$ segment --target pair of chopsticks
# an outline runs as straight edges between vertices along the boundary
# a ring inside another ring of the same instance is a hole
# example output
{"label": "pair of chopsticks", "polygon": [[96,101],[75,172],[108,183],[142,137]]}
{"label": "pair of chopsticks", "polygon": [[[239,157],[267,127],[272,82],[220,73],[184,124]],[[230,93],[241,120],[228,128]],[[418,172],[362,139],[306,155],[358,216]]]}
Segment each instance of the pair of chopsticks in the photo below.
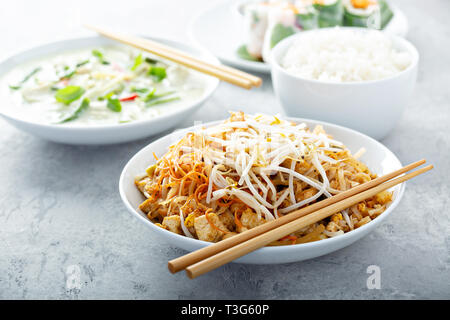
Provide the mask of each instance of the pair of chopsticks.
{"label": "pair of chopsticks", "polygon": [[396,185],[408,180],[432,169],[432,164],[407,174],[403,174],[425,163],[425,160],[420,160],[395,171],[348,190],[322,201],[292,212],[286,215],[234,236],[172,260],[168,264],[169,270],[174,273],[185,269],[188,277],[192,279],[219,267],[240,257],[303,228],[326,218],[333,214],[360,202]]}
{"label": "pair of chopsticks", "polygon": [[258,87],[262,84],[262,79],[258,77],[236,69],[222,65],[216,65],[203,61],[177,49],[175,49],[152,40],[105,30],[91,25],[85,25],[85,27],[98,33],[106,37],[151,53],[166,59],[187,67],[209,75],[246,89],[250,89],[253,87]]}

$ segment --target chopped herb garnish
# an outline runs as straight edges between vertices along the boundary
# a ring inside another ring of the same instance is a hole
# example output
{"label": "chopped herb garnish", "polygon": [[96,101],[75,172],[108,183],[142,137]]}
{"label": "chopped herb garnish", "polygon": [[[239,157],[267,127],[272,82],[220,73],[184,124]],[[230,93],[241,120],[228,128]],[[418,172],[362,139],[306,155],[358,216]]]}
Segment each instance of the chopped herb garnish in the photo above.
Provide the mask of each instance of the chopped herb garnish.
{"label": "chopped herb garnish", "polygon": [[141,53],[135,58],[134,63],[134,64],[131,68],[132,71],[136,70],[136,69],[140,64],[141,66],[142,60],[142,55]]}
{"label": "chopped herb garnish", "polygon": [[92,54],[96,57],[97,57],[100,62],[101,63],[106,65],[111,63],[107,62],[109,61],[104,60],[104,58],[103,53],[98,50],[94,49],[93,51],[92,49]]}
{"label": "chopped herb garnish", "polygon": [[165,99],[159,99],[153,100],[145,105],[148,107],[161,104],[166,103],[177,100],[181,99],[180,98],[179,96],[175,96],[177,97],[173,97]]}
{"label": "chopped herb garnish", "polygon": [[68,105],[72,102],[78,99],[83,95],[85,91],[86,90],[81,87],[77,86],[68,86],[66,87],[58,90],[55,94],[55,96],[56,100],[67,105]]}
{"label": "chopped herb garnish", "polygon": [[34,69],[22,79],[19,83],[20,84],[14,85],[10,85],[9,87],[14,90],[16,90],[20,89],[23,84],[27,81],[34,75],[43,69],[40,67],[38,67]]}
{"label": "chopped herb garnish", "polygon": [[60,121],[59,123],[63,123],[71,121],[77,119],[83,111],[89,107],[90,100],[88,98],[84,98],[81,103],[79,107],[73,112],[73,114],[66,118]]}
{"label": "chopped herb garnish", "polygon": [[107,105],[107,107],[111,110],[115,112],[121,112],[122,108],[120,101],[116,98],[108,98]]}
{"label": "chopped herb garnish", "polygon": [[162,67],[159,67],[151,66],[148,72],[148,75],[152,76],[157,82],[159,82],[166,78],[166,68]]}

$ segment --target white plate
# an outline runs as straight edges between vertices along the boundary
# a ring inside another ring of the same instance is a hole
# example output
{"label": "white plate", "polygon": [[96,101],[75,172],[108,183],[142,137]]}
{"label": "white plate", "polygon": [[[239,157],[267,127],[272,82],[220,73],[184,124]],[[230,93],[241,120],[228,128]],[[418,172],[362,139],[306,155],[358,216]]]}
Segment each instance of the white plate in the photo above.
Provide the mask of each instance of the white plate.
{"label": "white plate", "polygon": [[[193,19],[190,25],[189,34],[193,41],[209,50],[221,60],[233,66],[255,72],[270,73],[270,67],[268,63],[250,61],[237,57],[236,51],[243,43],[243,20],[238,11],[239,6],[250,0],[235,0],[233,1],[227,1],[206,10]],[[383,31],[404,37],[407,33],[408,29],[408,22],[406,17],[402,11],[395,5],[389,4],[395,15]]]}
{"label": "white plate", "polygon": [[[119,190],[122,199],[129,212],[140,220],[159,236],[174,246],[190,251],[196,250],[211,244],[207,242],[193,239],[170,232],[157,226],[149,220],[143,212],[138,209],[139,204],[145,199],[134,183],[135,177],[141,175],[151,163],[153,156],[153,151],[159,157],[166,153],[168,147],[193,127],[170,134],[150,144],[141,150],[127,163],[122,172],[119,183]],[[285,246],[267,247],[262,248],[240,258],[236,262],[252,264],[274,264],[300,261],[320,256],[340,249],[353,243],[369,233],[382,223],[392,212],[399,203],[404,191],[404,183],[391,189],[394,193],[393,201],[385,212],[369,223],[340,236],[310,243]],[[401,168],[401,164],[398,158],[389,150],[379,142],[359,132],[336,125],[313,120],[294,118],[287,118],[296,122],[306,122],[311,128],[320,123],[327,132],[345,144],[353,153],[363,146],[367,150],[361,159],[375,173],[382,175]],[[204,125],[209,126],[219,123],[215,121]]]}
{"label": "white plate", "polygon": [[[219,80],[210,76],[207,81],[207,86],[203,95],[194,101],[163,115],[149,119],[135,121],[129,123],[109,125],[70,126],[37,123],[23,120],[5,112],[0,105],[0,114],[4,119],[17,128],[36,136],[56,142],[71,144],[92,144],[96,145],[118,143],[144,138],[174,127],[192,112],[200,107],[212,94],[218,86]],[[53,54],[85,47],[99,46],[118,43],[106,38],[96,36],[59,41],[39,46],[14,55],[0,62],[0,78],[18,65],[35,59]],[[193,55],[215,64],[219,64],[218,59],[204,49],[161,38],[149,37],[148,38],[187,52]]]}

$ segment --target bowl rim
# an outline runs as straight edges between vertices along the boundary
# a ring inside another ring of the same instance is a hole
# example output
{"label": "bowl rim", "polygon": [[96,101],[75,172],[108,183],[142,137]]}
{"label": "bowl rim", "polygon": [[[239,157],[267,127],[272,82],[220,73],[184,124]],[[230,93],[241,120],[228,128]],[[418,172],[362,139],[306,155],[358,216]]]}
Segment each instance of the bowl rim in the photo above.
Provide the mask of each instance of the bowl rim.
{"label": "bowl rim", "polygon": [[[299,244],[282,246],[266,246],[253,251],[261,254],[274,254],[282,251],[295,253],[298,250],[318,249],[354,238],[358,239],[383,222],[399,204],[403,196],[405,188],[405,182],[393,187],[398,189],[398,194],[382,214],[368,223],[358,228],[338,236],[317,241]],[[126,195],[124,182],[128,171],[135,159],[139,157],[145,150],[152,147],[152,145],[160,142],[165,139],[174,132],[173,132],[154,141],[142,148],[127,162],[122,171],[119,180],[119,194],[123,202],[130,213],[152,229],[163,236],[189,243],[194,247],[201,248],[212,244],[211,242],[190,238],[186,236],[173,233],[157,226],[142,213],[140,213],[138,208],[133,208]],[[348,133],[361,136],[376,144],[398,163],[399,167],[403,166],[396,155],[380,142],[364,134],[349,128],[327,122],[312,119],[291,117],[285,117],[285,119],[297,122],[305,122],[323,125],[324,127],[330,126]],[[196,126],[192,126],[175,132],[177,135],[183,134],[195,128]],[[204,123],[198,126],[211,126],[222,122],[222,120]]]}
{"label": "bowl rim", "polygon": [[[297,33],[286,38],[277,43],[270,53],[270,58],[271,72],[277,71],[278,72],[289,78],[303,81],[307,83],[334,86],[362,86],[386,82],[398,78],[416,68],[420,59],[420,55],[416,47],[409,41],[399,36],[385,33],[381,30],[364,28],[363,27],[337,26],[336,27],[322,28],[304,31]],[[407,68],[388,77],[373,80],[340,82],[318,80],[316,79],[311,79],[289,73],[286,69],[281,66],[279,61],[293,41],[298,39],[309,33],[326,32],[331,29],[337,29],[354,30],[362,33],[371,32],[375,32],[384,37],[390,38],[393,43],[397,43],[412,55],[412,62]]]}
{"label": "bowl rim", "polygon": [[[153,118],[136,120],[128,123],[95,125],[80,125],[62,126],[58,124],[42,123],[31,121],[27,119],[23,119],[6,112],[0,107],[0,115],[6,118],[16,122],[41,128],[46,129],[69,132],[75,132],[84,131],[82,132],[109,130],[113,129],[138,127],[148,125],[153,123],[167,120],[175,115],[192,110],[201,105],[215,92],[219,85],[220,79],[213,77],[208,77],[206,84],[206,89],[202,96],[192,102],[184,104],[170,112]],[[0,79],[17,67],[25,63],[33,61],[36,58],[27,58],[22,62],[15,62],[15,58],[43,49],[50,51],[52,46],[58,46],[59,49],[39,55],[40,58],[52,54],[68,52],[75,49],[68,49],[64,48],[64,44],[68,43],[96,41],[102,41],[116,43],[119,45],[125,45],[120,43],[98,35],[92,35],[90,36],[76,37],[47,42],[28,48],[13,53],[0,60],[0,69],[5,66],[5,71],[0,72]],[[220,61],[210,52],[205,48],[197,44],[193,45],[165,37],[161,37],[150,35],[143,35],[142,37],[161,42],[171,45],[189,48],[198,53],[192,55],[205,57],[209,62],[220,65]],[[89,47],[89,45],[80,44],[78,48]]]}

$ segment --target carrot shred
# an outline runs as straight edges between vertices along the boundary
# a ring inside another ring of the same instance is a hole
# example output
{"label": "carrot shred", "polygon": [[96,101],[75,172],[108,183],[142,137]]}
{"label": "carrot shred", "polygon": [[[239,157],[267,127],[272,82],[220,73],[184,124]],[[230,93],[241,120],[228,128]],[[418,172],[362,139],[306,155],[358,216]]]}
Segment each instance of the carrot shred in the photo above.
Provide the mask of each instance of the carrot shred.
{"label": "carrot shred", "polygon": [[197,187],[197,188],[194,193],[194,197],[198,203],[199,201],[200,203],[200,200],[198,196],[199,192],[206,187],[208,187],[208,185],[209,184],[205,183],[201,185]]}

